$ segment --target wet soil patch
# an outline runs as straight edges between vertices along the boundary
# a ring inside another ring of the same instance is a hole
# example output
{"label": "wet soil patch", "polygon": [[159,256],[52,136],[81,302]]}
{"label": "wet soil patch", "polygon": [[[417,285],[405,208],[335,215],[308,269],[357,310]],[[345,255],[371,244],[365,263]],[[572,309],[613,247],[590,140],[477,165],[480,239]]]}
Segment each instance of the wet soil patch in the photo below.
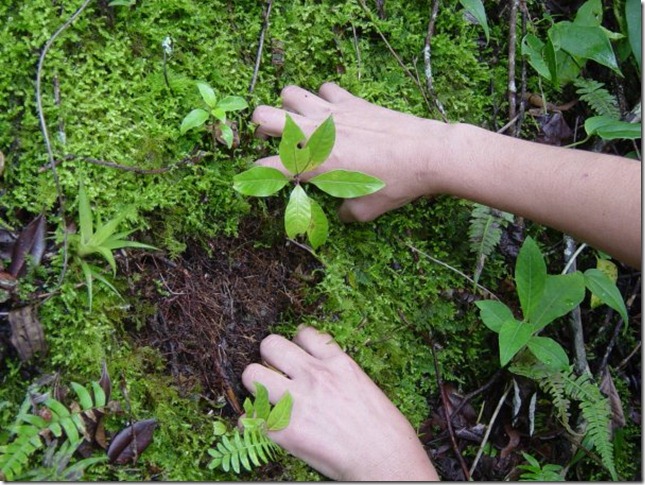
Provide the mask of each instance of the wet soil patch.
{"label": "wet soil patch", "polygon": [[191,242],[182,257],[172,261],[160,255],[141,254],[136,261],[130,261],[130,271],[143,275],[133,289],[139,298],[152,304],[154,310],[146,320],[145,326],[137,331],[135,337],[137,344],[159,349],[167,361],[169,372],[174,376],[179,387],[192,393],[197,384],[206,398],[216,400],[226,399],[228,412],[242,413],[241,404],[248,394],[241,383],[241,374],[248,364],[260,361],[259,346],[262,339],[270,333],[272,326],[286,318],[295,319],[307,310],[302,303],[303,289],[312,282],[312,272],[320,265],[308,252],[290,243],[279,242],[270,247],[257,247],[248,227],[238,238],[220,238],[209,241],[206,245]]}

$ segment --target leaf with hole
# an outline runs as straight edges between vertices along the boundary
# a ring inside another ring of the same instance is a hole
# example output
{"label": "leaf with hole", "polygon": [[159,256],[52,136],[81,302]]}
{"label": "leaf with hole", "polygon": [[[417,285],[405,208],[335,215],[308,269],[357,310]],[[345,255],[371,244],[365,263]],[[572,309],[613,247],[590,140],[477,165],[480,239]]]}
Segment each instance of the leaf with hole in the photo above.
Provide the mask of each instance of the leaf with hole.
{"label": "leaf with hole", "polygon": [[261,197],[269,196],[274,194],[283,188],[290,180],[281,172],[275,168],[258,166],[236,175],[233,178],[234,183],[233,188],[237,191],[245,195],[249,195]]}
{"label": "leaf with hole", "polygon": [[353,198],[371,194],[376,192],[384,187],[385,183],[378,178],[359,172],[339,169],[323,173],[312,178],[309,182],[325,192],[335,197],[344,198]]}
{"label": "leaf with hole", "polygon": [[307,166],[310,159],[309,148],[303,146],[306,141],[306,136],[293,120],[287,113],[282,137],[279,146],[279,156],[284,167],[291,173],[296,175],[301,173]]}

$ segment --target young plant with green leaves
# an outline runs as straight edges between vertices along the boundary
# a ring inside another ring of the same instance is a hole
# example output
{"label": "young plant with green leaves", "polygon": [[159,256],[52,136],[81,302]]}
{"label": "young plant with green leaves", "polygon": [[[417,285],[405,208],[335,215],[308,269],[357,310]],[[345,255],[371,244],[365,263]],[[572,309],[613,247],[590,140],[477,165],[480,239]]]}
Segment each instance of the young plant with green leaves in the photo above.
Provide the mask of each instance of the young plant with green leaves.
{"label": "young plant with green leaves", "polygon": [[237,96],[227,96],[221,99],[216,96],[214,91],[208,84],[198,81],[197,86],[204,102],[208,109],[198,108],[192,110],[183,120],[180,129],[182,135],[191,129],[200,128],[212,117],[214,118],[214,128],[219,136],[224,142],[229,149],[233,146],[234,134],[232,129],[227,122],[229,113],[242,110],[247,108],[248,104],[244,98]]}
{"label": "young plant with green leaves", "polygon": [[[328,236],[328,220],[319,204],[308,196],[303,187],[302,175],[319,167],[330,155],[335,142],[335,125],[331,115],[308,138],[287,113],[282,139],[279,145],[279,157],[289,176],[274,168],[257,166],[239,174],[234,177],[234,189],[245,195],[264,197],[274,195],[291,182],[294,184],[285,212],[284,223],[287,235],[292,239],[299,235],[306,233],[310,244],[315,249],[324,244]],[[330,195],[340,198],[353,198],[375,193],[386,185],[379,179],[361,172],[337,169],[314,176],[308,182]]]}
{"label": "young plant with green leaves", "polygon": [[628,317],[626,308],[616,284],[602,271],[596,268],[591,268],[582,273],[578,271],[568,274],[548,275],[545,262],[537,243],[528,236],[522,246],[518,255],[515,271],[515,281],[523,317],[520,321],[514,316],[510,308],[502,302],[490,300],[476,302],[482,320],[487,327],[499,335],[500,365],[505,366],[521,351],[526,348],[541,362],[549,368],[557,371],[567,369],[569,365],[568,357],[560,344],[551,338],[539,336],[540,332],[556,319],[567,314],[582,302],[585,296],[585,287],[603,302],[618,312],[626,323]]}
{"label": "young plant with green leaves", "polygon": [[245,430],[241,433],[236,427],[233,431],[228,431],[222,422],[217,422],[213,432],[221,437],[215,448],[207,450],[212,459],[208,466],[211,469],[220,467],[225,473],[232,469],[236,473],[240,473],[241,469],[240,464],[246,471],[251,471],[253,467],[268,463],[281,453],[282,449],[268,437],[267,432],[280,430],[286,428],[290,421],[293,401],[291,396],[287,391],[273,407],[270,404],[267,388],[255,381],[256,390],[254,403],[248,397],[244,403],[245,416],[240,420]]}
{"label": "young plant with green leaves", "polygon": [[81,268],[85,277],[88,293],[89,309],[91,313],[93,298],[93,279],[98,280],[120,297],[119,293],[116,289],[105,277],[102,270],[98,267],[85,261],[90,257],[97,254],[102,256],[109,263],[114,277],[116,273],[116,263],[114,258],[113,251],[124,248],[158,249],[152,246],[134,241],[124,239],[134,231],[117,232],[118,227],[127,215],[127,211],[121,212],[118,216],[104,224],[97,219],[95,224],[90,203],[84,186],[81,182],[79,190],[79,200],[78,204],[79,218],[79,233],[70,235],[69,241],[75,260]]}

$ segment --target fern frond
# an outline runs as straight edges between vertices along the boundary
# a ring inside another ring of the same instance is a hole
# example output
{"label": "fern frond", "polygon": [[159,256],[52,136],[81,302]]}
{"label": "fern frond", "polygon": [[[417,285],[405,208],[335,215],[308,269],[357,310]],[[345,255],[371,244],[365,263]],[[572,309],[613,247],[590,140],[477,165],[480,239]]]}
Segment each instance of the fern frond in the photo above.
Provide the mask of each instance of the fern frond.
{"label": "fern frond", "polygon": [[231,439],[227,436],[222,436],[221,442],[218,442],[216,448],[212,448],[208,450],[209,455],[214,459],[208,464],[209,469],[220,467],[223,471],[227,472],[232,469],[235,473],[240,473],[241,470],[240,465],[248,471],[252,470],[253,466],[259,466],[265,464],[274,459],[277,454],[281,453],[281,449],[278,445],[271,441],[262,429],[245,429],[242,436],[237,428],[231,435]]}
{"label": "fern frond", "polygon": [[577,93],[582,101],[586,102],[595,114],[601,116],[607,116],[616,119],[620,119],[620,112],[616,98],[605,88],[603,83],[593,80],[579,78],[573,83],[577,88]]}
{"label": "fern frond", "polygon": [[96,405],[89,390],[79,384],[74,383],[73,387],[80,400],[80,411],[72,410],[56,399],[49,397],[44,401],[43,406],[48,410],[51,417],[46,419],[39,415],[28,413],[30,404],[29,395],[25,400],[11,429],[11,433],[14,438],[10,443],[0,448],[0,475],[7,480],[12,480],[21,475],[25,469],[34,453],[43,447],[44,436],[52,435],[56,438],[61,438],[64,434],[66,439],[63,443],[76,449],[87,435],[85,425],[82,414],[92,410],[101,408],[105,403],[100,406]]}
{"label": "fern frond", "polygon": [[484,266],[485,260],[494,250],[499,243],[502,233],[502,228],[507,226],[509,222],[513,222],[513,215],[487,206],[475,203],[471,212],[470,220],[470,224],[468,232],[470,243],[470,249],[476,256],[476,266],[473,278],[476,286]]}

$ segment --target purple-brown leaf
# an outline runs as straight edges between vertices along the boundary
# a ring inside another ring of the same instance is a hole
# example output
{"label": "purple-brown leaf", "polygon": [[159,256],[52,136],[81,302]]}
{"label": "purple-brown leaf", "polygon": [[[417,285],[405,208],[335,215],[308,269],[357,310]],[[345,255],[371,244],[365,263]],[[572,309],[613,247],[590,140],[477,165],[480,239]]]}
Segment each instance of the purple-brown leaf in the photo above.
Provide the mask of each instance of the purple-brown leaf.
{"label": "purple-brown leaf", "polygon": [[45,250],[45,216],[42,214],[37,217],[24,228],[13,247],[12,260],[9,269],[9,273],[15,277],[23,275],[26,268],[25,262],[28,255],[31,255],[34,265],[39,265]]}
{"label": "purple-brown leaf", "polygon": [[105,399],[106,403],[109,402],[111,394],[111,380],[108,371],[107,366],[105,361],[103,361],[102,364],[101,379],[100,377],[99,383],[105,394]]}
{"label": "purple-brown leaf", "polygon": [[136,460],[150,444],[153,438],[153,433],[157,423],[155,419],[147,419],[149,420],[138,421],[119,432],[114,438],[110,444],[107,453],[110,463],[122,465],[128,463],[137,461]]}

